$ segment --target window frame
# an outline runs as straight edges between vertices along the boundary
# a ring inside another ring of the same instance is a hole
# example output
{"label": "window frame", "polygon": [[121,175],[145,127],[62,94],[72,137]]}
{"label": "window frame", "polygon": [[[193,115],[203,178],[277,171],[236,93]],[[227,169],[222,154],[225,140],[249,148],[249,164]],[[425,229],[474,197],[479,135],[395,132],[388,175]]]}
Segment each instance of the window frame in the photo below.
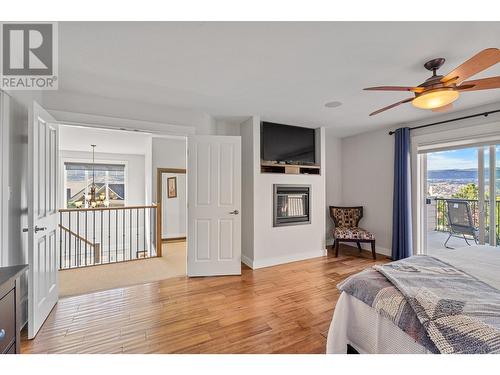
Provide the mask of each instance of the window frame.
{"label": "window frame", "polygon": [[[60,175],[61,177],[60,186],[63,186],[61,197],[61,201],[60,203],[62,208],[67,208],[66,188],[67,190],[66,178],[66,174],[65,163],[82,163],[89,164],[89,158],[83,158],[61,157],[60,171],[61,171]],[[117,164],[124,165],[124,184],[125,196],[123,202],[124,206],[127,206],[127,200],[129,183],[128,168],[128,161],[119,159],[114,160],[110,159],[103,159],[95,158],[95,164]]]}

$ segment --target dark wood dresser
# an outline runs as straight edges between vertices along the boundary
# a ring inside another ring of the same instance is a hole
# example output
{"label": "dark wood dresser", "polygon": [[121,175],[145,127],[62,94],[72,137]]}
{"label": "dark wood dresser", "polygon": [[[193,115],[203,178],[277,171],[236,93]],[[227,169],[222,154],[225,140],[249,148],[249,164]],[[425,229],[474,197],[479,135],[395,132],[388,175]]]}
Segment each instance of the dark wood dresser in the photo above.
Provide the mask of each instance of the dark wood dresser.
{"label": "dark wood dresser", "polygon": [[21,316],[20,299],[19,278],[27,269],[26,265],[13,266],[0,268],[0,354],[15,354],[20,353],[20,344]]}

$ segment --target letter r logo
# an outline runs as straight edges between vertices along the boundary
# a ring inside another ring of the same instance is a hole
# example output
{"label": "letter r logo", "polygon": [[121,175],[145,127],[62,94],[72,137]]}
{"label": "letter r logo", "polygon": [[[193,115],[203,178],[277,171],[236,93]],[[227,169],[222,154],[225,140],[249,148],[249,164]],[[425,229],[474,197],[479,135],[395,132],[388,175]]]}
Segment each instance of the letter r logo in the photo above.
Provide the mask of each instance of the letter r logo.
{"label": "letter r logo", "polygon": [[22,76],[31,75],[36,76],[53,75],[53,24],[3,24],[2,35],[3,61],[2,59],[3,75],[11,75]]}

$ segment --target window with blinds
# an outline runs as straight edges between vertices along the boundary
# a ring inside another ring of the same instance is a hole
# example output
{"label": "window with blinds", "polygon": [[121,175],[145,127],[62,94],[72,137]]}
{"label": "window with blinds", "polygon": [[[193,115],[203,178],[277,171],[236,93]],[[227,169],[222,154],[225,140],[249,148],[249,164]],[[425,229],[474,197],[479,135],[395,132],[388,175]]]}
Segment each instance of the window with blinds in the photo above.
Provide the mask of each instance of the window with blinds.
{"label": "window with blinds", "polygon": [[96,188],[96,196],[107,203],[109,207],[124,206],[126,197],[125,174],[125,164],[119,164],[87,163],[67,162],[64,165],[64,174],[66,194],[65,199],[67,208],[84,207],[88,207],[88,202],[93,181],[95,182]]}

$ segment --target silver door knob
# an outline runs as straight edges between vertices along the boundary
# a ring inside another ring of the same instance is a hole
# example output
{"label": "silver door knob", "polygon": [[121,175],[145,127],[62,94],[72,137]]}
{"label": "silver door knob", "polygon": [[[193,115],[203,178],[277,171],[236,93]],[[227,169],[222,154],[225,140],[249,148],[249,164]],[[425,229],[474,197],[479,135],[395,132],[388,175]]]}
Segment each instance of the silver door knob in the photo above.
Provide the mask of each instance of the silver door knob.
{"label": "silver door knob", "polygon": [[229,214],[238,215],[239,213],[239,211],[238,210],[234,210],[234,211],[229,212]]}
{"label": "silver door knob", "polygon": [[1,329],[0,332],[0,341],[1,341],[5,338],[6,334],[6,331],[3,329]]}
{"label": "silver door knob", "polygon": [[37,233],[39,231],[43,231],[47,229],[46,227],[41,227],[35,226],[35,233]]}

